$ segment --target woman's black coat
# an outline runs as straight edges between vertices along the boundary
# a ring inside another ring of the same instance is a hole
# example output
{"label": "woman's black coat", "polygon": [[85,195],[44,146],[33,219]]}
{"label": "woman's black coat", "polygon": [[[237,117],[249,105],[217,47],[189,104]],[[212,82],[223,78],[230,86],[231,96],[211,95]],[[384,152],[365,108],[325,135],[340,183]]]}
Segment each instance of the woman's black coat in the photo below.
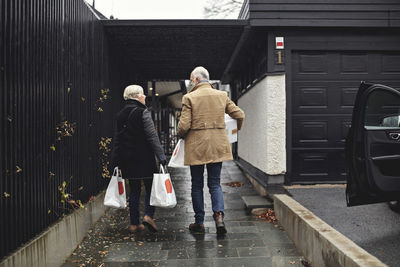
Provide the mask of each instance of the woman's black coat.
{"label": "woman's black coat", "polygon": [[116,165],[121,169],[123,178],[130,179],[151,178],[156,170],[155,154],[161,162],[166,159],[157,134],[151,117],[151,113],[147,110],[146,106],[136,100],[127,100],[124,108],[117,114],[115,131],[114,136],[111,163],[113,169]]}

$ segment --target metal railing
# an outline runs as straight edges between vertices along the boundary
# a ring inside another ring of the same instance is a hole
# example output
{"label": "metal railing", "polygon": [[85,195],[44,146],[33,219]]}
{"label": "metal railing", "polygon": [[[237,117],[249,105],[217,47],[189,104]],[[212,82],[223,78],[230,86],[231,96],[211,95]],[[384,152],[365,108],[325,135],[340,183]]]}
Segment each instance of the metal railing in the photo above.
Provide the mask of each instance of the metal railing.
{"label": "metal railing", "polygon": [[156,111],[152,111],[153,113],[155,126],[162,146],[166,155],[172,155],[174,149],[178,141],[177,130],[178,123],[181,112],[181,109],[173,108],[164,108]]}

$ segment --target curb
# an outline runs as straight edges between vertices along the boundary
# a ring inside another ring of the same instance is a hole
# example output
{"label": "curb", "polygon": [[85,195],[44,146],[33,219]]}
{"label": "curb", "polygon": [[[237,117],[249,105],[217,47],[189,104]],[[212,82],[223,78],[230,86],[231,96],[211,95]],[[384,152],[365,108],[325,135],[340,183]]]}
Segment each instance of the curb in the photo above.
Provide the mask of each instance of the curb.
{"label": "curb", "polygon": [[105,191],[98,194],[93,201],[85,204],[86,208],[81,210],[77,210],[55,223],[28,243],[0,262],[0,267],[22,267],[26,266],[33,267],[47,267],[60,266],[64,263],[65,259],[69,257],[76,247],[82,240],[86,236],[87,232],[94,224],[105,212],[107,208],[103,204]]}
{"label": "curb", "polygon": [[286,195],[281,194],[273,195],[275,213],[281,225],[284,227],[285,231],[305,257],[312,262],[313,266],[324,267],[336,266],[351,267],[357,266],[362,267],[374,266],[373,267],[387,266],[382,262],[333,228],[319,218],[292,198]]}

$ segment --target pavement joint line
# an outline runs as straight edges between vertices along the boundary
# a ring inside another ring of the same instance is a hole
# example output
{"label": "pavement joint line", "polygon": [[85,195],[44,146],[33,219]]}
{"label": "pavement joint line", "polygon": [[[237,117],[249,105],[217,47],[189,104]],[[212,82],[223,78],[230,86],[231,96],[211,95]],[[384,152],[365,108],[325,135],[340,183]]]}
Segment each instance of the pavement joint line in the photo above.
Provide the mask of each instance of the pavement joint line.
{"label": "pavement joint line", "polygon": [[346,184],[315,184],[313,185],[297,185],[283,186],[284,188],[288,190],[289,189],[307,189],[324,188],[345,188],[346,186]]}
{"label": "pavement joint line", "polygon": [[296,246],[306,258],[310,260],[314,266],[324,267],[325,266],[334,266],[351,267],[355,266],[364,267],[371,266],[375,267],[388,266],[357,245],[352,241],[319,218],[299,203],[289,196],[282,194],[273,195],[274,201],[274,209],[278,219],[288,235],[292,239]]}

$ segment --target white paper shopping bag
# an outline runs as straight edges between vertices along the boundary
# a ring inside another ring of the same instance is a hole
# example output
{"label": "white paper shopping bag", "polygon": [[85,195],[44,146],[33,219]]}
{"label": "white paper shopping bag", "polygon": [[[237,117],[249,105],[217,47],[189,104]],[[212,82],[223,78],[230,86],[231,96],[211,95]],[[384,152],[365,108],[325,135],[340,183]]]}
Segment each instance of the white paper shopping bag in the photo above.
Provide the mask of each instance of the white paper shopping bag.
{"label": "white paper shopping bag", "polygon": [[177,202],[175,193],[169,173],[165,173],[164,168],[160,166],[161,173],[157,173],[153,175],[153,180],[150,199],[150,205],[153,206],[167,208],[172,208],[176,206]]}
{"label": "white paper shopping bag", "polygon": [[168,164],[168,167],[176,168],[180,168],[189,167],[184,165],[184,140],[180,138],[174,150],[171,158]]}
{"label": "white paper shopping bag", "polygon": [[108,186],[106,192],[104,200],[104,205],[110,207],[123,209],[127,207],[126,199],[125,182],[121,174],[121,170],[117,169],[119,168],[115,166],[112,177]]}

